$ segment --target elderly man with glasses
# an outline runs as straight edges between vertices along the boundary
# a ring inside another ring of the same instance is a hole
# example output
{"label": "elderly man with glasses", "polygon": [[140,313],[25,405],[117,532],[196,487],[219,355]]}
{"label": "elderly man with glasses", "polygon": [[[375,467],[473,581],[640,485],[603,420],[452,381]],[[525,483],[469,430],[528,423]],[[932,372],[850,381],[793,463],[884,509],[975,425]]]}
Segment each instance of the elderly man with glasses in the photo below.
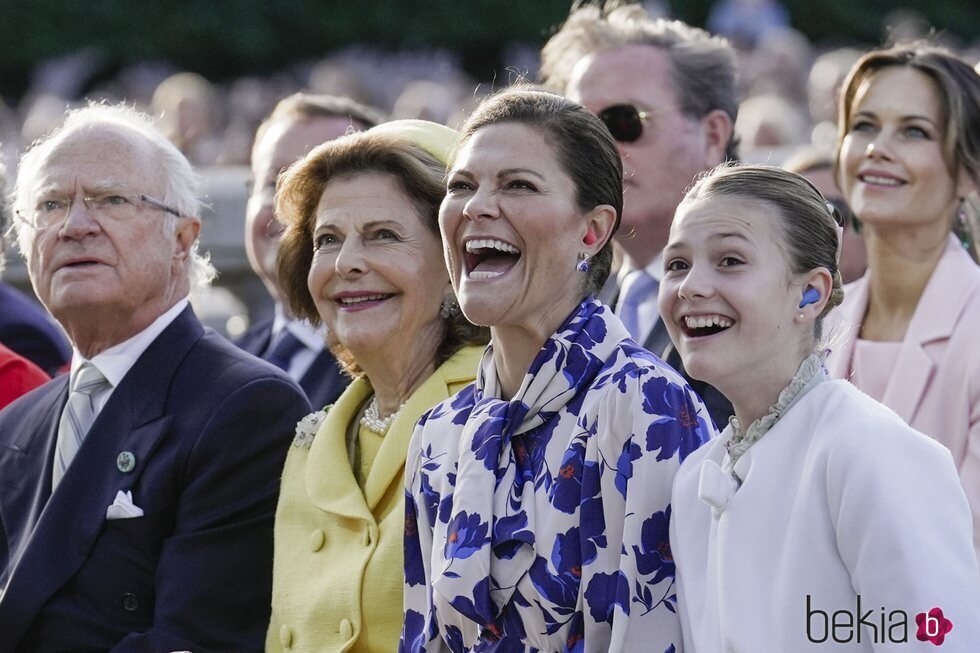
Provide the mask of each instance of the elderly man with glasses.
{"label": "elderly man with glasses", "polygon": [[208,283],[214,270],[196,251],[200,226],[195,174],[186,159],[142,115],[124,107],[94,106],[68,113],[64,126],[23,155],[15,191],[15,228],[36,295],[66,331],[74,349],[70,371],[0,410],[0,647],[5,651],[111,650],[115,651],[260,650],[269,613],[273,521],[281,468],[296,422],[311,410],[297,385],[279,370],[244,353],[202,327],[187,302],[192,287]]}
{"label": "elderly man with glasses", "polygon": [[[681,362],[672,345],[657,308],[657,292],[663,273],[662,252],[676,208],[695,176],[728,160],[737,160],[733,131],[737,110],[734,52],[727,42],[680,22],[651,18],[640,5],[629,3],[599,3],[579,2],[561,29],[543,47],[541,73],[545,85],[584,105],[600,117],[618,144],[624,167],[624,208],[617,240],[625,254],[624,263],[615,278],[616,286],[607,298],[615,297],[615,310],[637,342],[657,354],[683,373]],[[723,427],[732,413],[731,405],[721,394],[705,384],[689,379],[718,425]]]}

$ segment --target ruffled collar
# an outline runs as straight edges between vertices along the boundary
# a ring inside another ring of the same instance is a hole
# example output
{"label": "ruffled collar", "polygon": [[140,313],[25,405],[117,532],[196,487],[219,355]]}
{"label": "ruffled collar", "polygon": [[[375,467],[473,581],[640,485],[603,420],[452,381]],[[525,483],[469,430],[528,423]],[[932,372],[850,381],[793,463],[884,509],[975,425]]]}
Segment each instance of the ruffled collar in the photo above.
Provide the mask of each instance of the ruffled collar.
{"label": "ruffled collar", "polygon": [[787,386],[781,391],[775,404],[770,407],[768,413],[750,424],[747,430],[743,432],[737,418],[733,415],[729,420],[731,434],[725,445],[729,455],[731,467],[756,442],[763,437],[798,400],[819,383],[828,379],[829,375],[824,365],[824,360],[828,351],[813,353],[803,360],[797,373]]}

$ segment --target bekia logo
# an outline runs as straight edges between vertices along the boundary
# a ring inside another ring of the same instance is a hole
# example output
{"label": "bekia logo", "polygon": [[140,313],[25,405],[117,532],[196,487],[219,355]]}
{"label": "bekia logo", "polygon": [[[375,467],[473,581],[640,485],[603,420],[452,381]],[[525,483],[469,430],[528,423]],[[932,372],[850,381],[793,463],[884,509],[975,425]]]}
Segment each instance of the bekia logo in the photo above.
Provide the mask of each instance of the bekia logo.
{"label": "bekia logo", "polygon": [[[909,616],[906,611],[899,609],[888,611],[884,608],[863,610],[861,594],[856,595],[855,610],[841,609],[831,613],[814,607],[811,595],[806,594],[806,632],[809,642],[818,644],[830,641],[842,643],[869,641],[874,644],[889,643],[904,643],[909,641]],[[941,646],[954,625],[943,613],[941,608],[935,607],[926,612],[919,613],[913,618],[917,628],[915,636],[917,640]]]}
{"label": "bekia logo", "polygon": [[927,613],[920,613],[916,615],[915,620],[918,627],[916,638],[920,641],[929,641],[937,646],[942,645],[946,635],[952,630],[953,626],[952,622],[944,616],[942,609],[938,607],[934,607]]}

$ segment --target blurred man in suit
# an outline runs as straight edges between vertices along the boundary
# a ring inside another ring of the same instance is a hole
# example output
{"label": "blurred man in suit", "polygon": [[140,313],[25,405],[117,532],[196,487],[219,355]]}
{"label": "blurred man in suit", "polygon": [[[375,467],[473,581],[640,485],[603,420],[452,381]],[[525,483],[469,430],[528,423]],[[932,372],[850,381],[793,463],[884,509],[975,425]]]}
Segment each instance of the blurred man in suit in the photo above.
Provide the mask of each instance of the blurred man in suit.
{"label": "blurred man in suit", "polygon": [[70,359],[71,349],[62,333],[37,303],[20,291],[4,283],[0,283],[0,342],[42,369],[50,376],[58,374]]}
{"label": "blurred man in suit", "polygon": [[[0,332],[0,410],[20,396],[48,381],[49,376],[29,360],[3,345],[4,340]],[[2,273],[6,262],[5,255],[6,238],[8,229],[8,216],[6,202],[0,199],[0,273]],[[7,287],[0,284],[0,321],[7,317],[5,313],[11,307],[1,302]],[[0,163],[0,191],[6,188],[5,168]]]}
{"label": "blurred man in suit", "polygon": [[301,385],[312,405],[319,408],[333,403],[349,382],[326,347],[324,331],[292,317],[283,302],[276,271],[276,255],[283,227],[276,219],[274,212],[275,185],[279,173],[316,146],[354,131],[368,129],[382,120],[381,114],[375,110],[344,98],[298,93],[283,99],[257,130],[252,152],[252,187],[246,210],[245,239],[247,256],[253,269],[263,282],[275,302],[274,317],[259,322],[236,342],[241,348],[282,368]]}
{"label": "blurred man in suit", "polygon": [[102,105],[71,111],[62,127],[22,157],[14,203],[18,239],[36,295],[66,331],[73,346],[71,371],[15,401],[0,413],[0,645],[4,651],[172,651],[261,650],[270,609],[272,530],[281,466],[296,424],[311,408],[298,386],[281,371],[244,353],[200,325],[187,301],[192,287],[207,283],[214,271],[196,250],[200,226],[196,176],[184,156],[155,129],[148,118],[127,108]]}
{"label": "blurred man in suit", "polygon": [[[580,3],[559,31],[543,46],[541,72],[545,85],[588,107],[603,120],[618,144],[624,167],[624,208],[617,240],[625,253],[624,263],[615,277],[616,287],[604,297],[614,302],[616,310],[635,340],[683,373],[683,367],[671,344],[657,307],[657,291],[663,275],[662,250],[667,241],[674,211],[697,174],[737,157],[733,131],[737,110],[734,51],[724,40],[680,22],[651,18],[638,3],[609,3],[605,10],[590,3]],[[718,426],[723,428],[732,412],[730,402],[708,385],[688,379],[703,398]]]}
{"label": "blurred man in suit", "polygon": [[[70,359],[71,351],[65,337],[40,306],[18,290],[4,283],[0,283],[0,343],[42,369],[50,376],[57,374]],[[1,201],[0,206],[0,279],[4,270],[6,237],[10,224],[6,201]],[[0,164],[0,192],[6,193],[6,176],[4,167]]]}

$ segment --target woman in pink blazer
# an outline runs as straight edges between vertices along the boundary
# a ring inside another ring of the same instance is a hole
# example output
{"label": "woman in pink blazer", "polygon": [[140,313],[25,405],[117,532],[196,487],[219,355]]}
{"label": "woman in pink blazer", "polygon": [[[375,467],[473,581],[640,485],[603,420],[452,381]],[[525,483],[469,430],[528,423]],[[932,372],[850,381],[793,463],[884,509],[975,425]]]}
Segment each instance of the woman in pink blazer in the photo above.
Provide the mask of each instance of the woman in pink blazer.
{"label": "woman in pink blazer", "polygon": [[837,173],[847,201],[862,224],[868,253],[868,271],[861,279],[846,287],[844,304],[835,312],[836,338],[827,366],[834,377],[847,379],[898,414],[914,428],[936,439],[951,451],[973,512],[975,548],[980,552],[980,346],[980,269],[976,264],[976,242],[965,215],[965,198],[980,186],[980,77],[967,63],[938,47],[899,46],[870,52],[855,64],[842,90],[839,124]]}

